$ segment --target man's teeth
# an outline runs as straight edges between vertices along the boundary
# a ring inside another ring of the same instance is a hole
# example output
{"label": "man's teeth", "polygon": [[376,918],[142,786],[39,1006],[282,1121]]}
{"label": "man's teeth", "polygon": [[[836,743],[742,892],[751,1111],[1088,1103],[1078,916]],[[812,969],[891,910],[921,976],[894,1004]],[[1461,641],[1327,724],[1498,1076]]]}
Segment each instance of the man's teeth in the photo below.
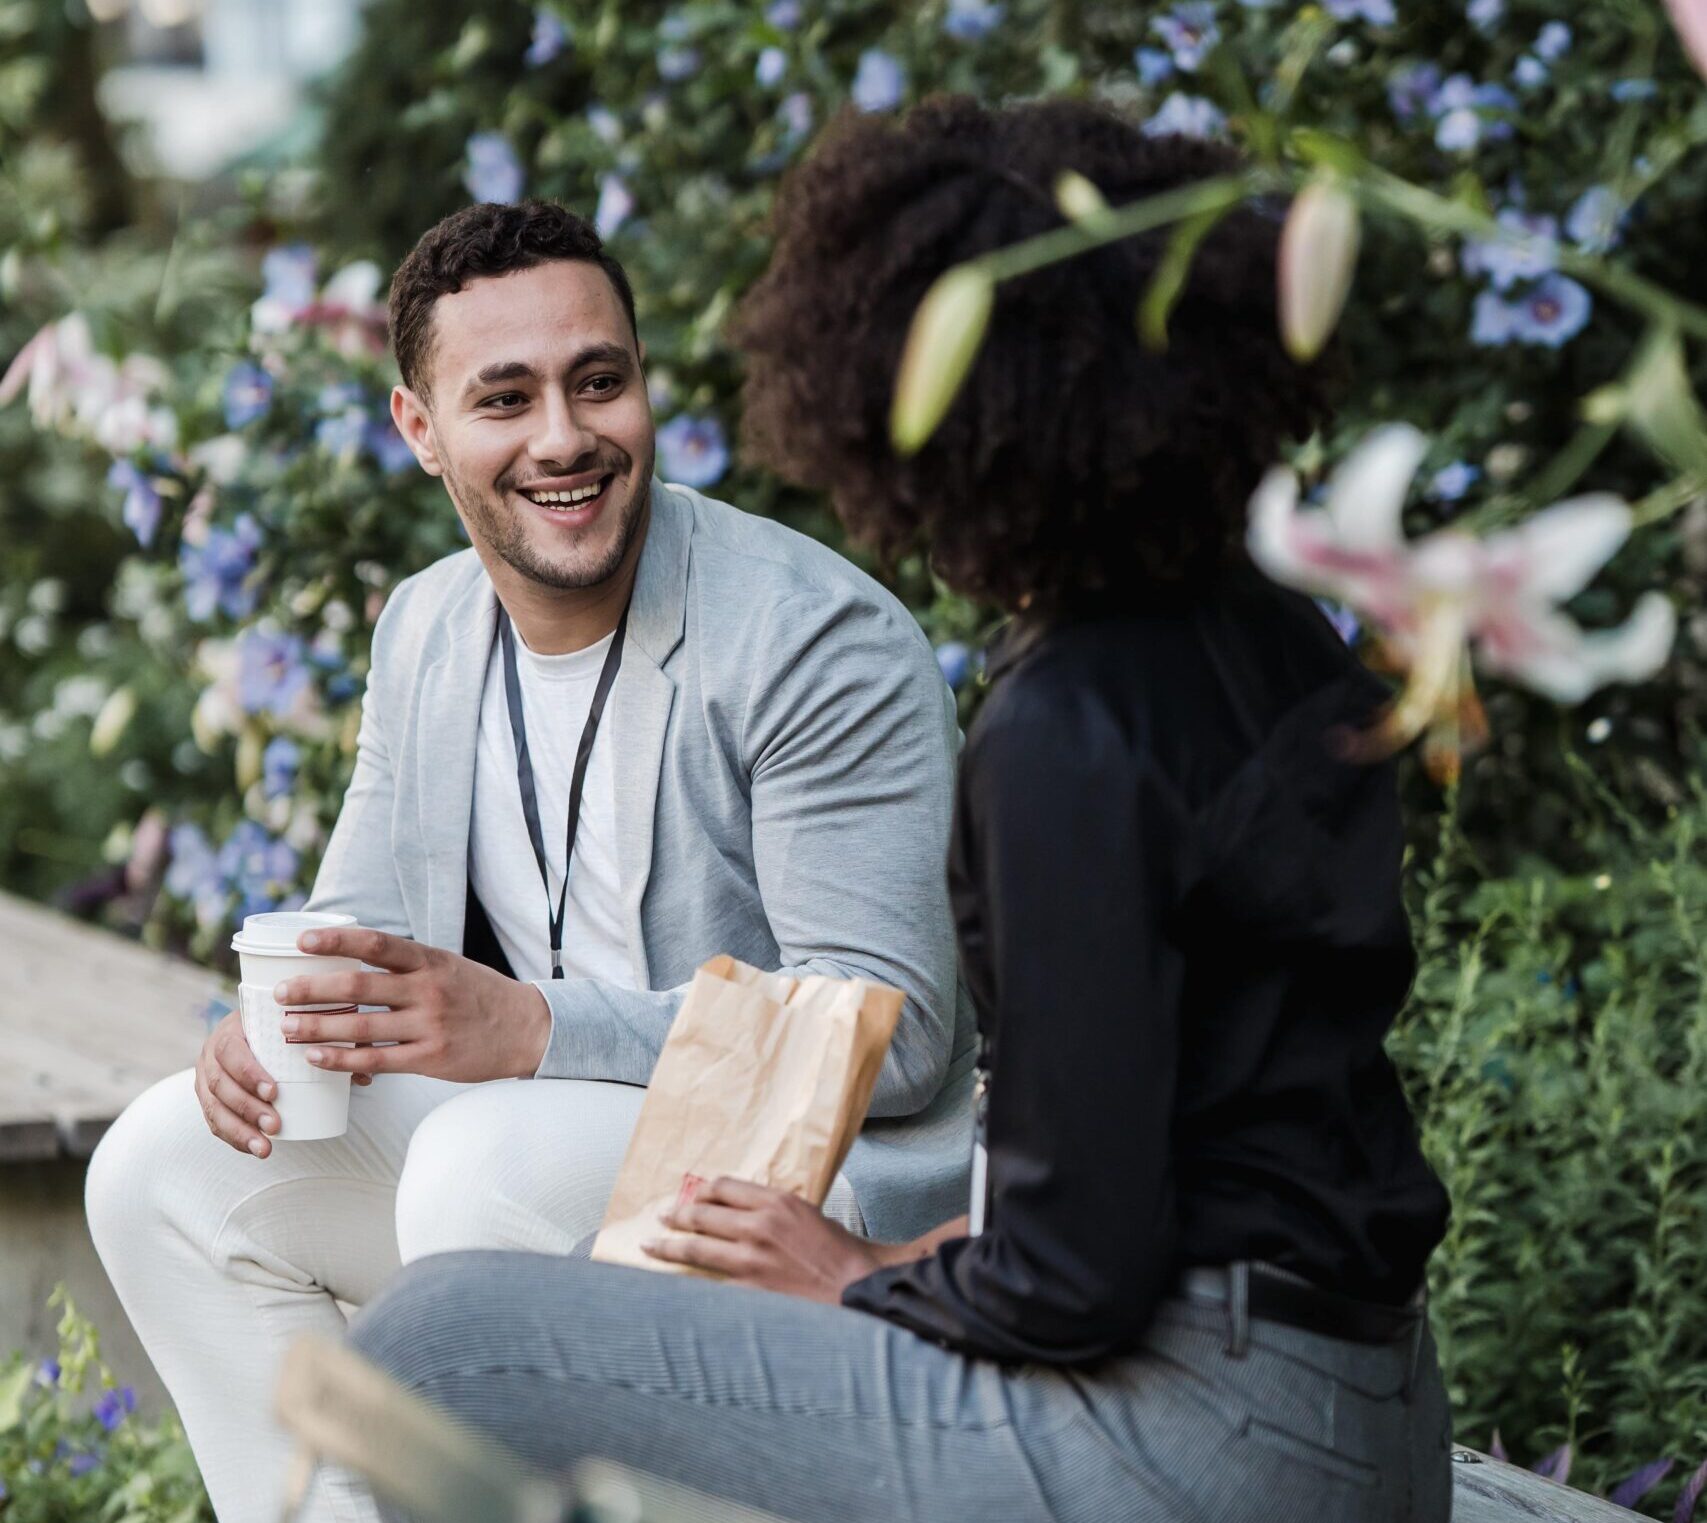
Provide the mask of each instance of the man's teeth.
{"label": "man's teeth", "polygon": [[605,483],[602,481],[567,492],[525,491],[524,495],[540,505],[575,505],[589,500],[599,494]]}

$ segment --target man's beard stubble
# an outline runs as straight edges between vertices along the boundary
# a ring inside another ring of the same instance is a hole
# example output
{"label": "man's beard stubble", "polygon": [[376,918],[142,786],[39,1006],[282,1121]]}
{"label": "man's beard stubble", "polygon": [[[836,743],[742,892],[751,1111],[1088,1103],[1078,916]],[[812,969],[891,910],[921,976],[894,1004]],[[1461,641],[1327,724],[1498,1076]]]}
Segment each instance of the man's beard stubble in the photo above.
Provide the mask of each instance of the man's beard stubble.
{"label": "man's beard stubble", "polygon": [[622,510],[623,516],[609,550],[590,563],[583,563],[572,549],[570,564],[554,563],[541,557],[530,542],[519,510],[509,510],[501,498],[496,500],[470,488],[447,462],[444,468],[445,484],[459,510],[497,555],[516,572],[539,585],[559,590],[577,590],[599,586],[617,573],[642,526],[649,500],[650,471],[642,473],[640,488]]}

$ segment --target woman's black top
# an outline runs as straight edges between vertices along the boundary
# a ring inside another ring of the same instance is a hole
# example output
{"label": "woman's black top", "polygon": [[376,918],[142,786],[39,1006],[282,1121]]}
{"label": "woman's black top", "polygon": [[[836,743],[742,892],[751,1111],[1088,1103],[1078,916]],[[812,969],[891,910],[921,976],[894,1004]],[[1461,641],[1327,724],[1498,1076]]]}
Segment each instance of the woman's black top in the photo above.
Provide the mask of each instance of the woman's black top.
{"label": "woman's black top", "polygon": [[1263,1259],[1351,1297],[1398,1304],[1414,1293],[1448,1216],[1446,1195],[1427,1165],[1383,1040],[1409,988],[1414,962],[1400,894],[1401,828],[1392,766],[1347,761],[1335,741],[1370,722],[1385,694],[1311,603],[1238,567],[1192,599],[1134,614],[1079,615],[1012,641],[962,759],[949,875],[964,974],[976,1002],[989,1070],[987,1219],[983,1233],[850,1285],[842,1300],[972,1355],[1074,1364],[1133,1347],[1183,1267]]}

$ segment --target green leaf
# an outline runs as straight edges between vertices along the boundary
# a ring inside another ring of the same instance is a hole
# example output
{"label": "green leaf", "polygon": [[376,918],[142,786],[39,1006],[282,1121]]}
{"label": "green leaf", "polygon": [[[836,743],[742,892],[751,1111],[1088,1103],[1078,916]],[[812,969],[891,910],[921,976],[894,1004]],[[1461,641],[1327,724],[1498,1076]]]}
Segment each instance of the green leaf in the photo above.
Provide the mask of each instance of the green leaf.
{"label": "green leaf", "polygon": [[0,1378],[0,1433],[10,1432],[22,1420],[24,1401],[35,1375],[35,1368],[29,1361],[24,1361],[16,1368]]}

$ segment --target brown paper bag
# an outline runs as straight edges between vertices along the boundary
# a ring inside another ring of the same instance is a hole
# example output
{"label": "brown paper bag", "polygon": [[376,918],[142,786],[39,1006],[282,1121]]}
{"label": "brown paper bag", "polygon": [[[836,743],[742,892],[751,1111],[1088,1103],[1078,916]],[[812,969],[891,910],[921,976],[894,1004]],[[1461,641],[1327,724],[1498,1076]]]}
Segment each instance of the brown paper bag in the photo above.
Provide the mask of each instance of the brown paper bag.
{"label": "brown paper bag", "polygon": [[640,1243],[670,1235],[660,1217],[699,1182],[726,1175],[793,1193],[820,1207],[861,1126],[905,996],[898,990],[866,981],[762,972],[724,954],[699,968],[661,1051],[591,1257],[665,1272],[694,1272],[644,1255]]}

